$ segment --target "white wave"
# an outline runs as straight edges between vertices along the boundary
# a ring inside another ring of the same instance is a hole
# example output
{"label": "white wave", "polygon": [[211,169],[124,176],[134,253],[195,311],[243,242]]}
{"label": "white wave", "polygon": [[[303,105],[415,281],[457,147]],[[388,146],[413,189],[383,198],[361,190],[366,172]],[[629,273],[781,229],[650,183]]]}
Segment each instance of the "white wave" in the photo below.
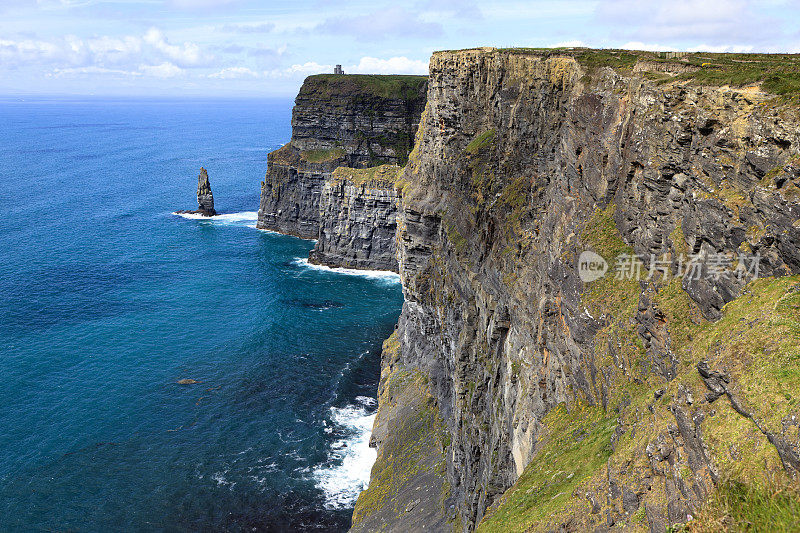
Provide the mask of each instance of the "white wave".
{"label": "white wave", "polygon": [[314,469],[312,474],[317,486],[325,493],[325,507],[329,509],[345,509],[353,506],[360,492],[366,489],[369,483],[370,473],[377,456],[377,451],[369,446],[372,427],[376,414],[370,414],[362,407],[350,405],[342,408],[331,407],[331,417],[335,424],[345,431],[348,436],[334,442],[331,446],[327,463]]}
{"label": "white wave", "polygon": [[212,474],[211,479],[216,482],[218,486],[227,486],[231,491],[237,483],[229,481],[225,478],[225,474],[229,471],[227,469],[223,472],[216,472]]}
{"label": "white wave", "polygon": [[376,279],[391,283],[400,283],[400,278],[399,274],[390,271],[376,270],[367,270],[336,267],[330,267],[323,265],[318,265],[310,263],[308,259],[299,257],[294,260],[294,264],[308,269],[345,275],[350,275],[364,277],[370,279]]}
{"label": "white wave", "polygon": [[207,217],[197,213],[181,213],[175,212],[171,214],[188,219],[219,223],[227,224],[246,223],[253,223],[247,226],[255,227],[258,215],[257,211],[247,211],[235,213],[219,214],[211,217]]}
{"label": "white wave", "polygon": [[377,405],[377,399],[375,398],[364,396],[356,396],[356,401],[367,407],[373,407]]}

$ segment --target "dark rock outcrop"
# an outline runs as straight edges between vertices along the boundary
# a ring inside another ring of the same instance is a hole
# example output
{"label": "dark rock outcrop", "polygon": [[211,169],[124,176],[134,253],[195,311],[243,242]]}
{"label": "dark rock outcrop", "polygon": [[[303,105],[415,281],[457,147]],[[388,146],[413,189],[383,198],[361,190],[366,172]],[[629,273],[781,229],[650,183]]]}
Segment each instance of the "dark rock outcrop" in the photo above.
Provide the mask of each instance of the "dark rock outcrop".
{"label": "dark rock outcrop", "polygon": [[[310,259],[332,266],[351,266],[357,268],[396,269],[393,234],[395,225],[396,193],[393,183],[384,183],[384,190],[374,182],[369,186],[349,182],[347,178],[329,181],[334,170],[339,167],[365,168],[383,164],[404,164],[413,145],[413,140],[425,102],[426,77],[404,76],[319,75],[306,78],[295,103],[292,118],[292,139],[287,145],[269,154],[267,174],[262,184],[257,227],[310,239],[321,239]],[[380,214],[376,216],[369,214],[374,206],[379,206]]]}
{"label": "dark rock outcrop", "polygon": [[205,168],[201,167],[201,170],[198,179],[197,199],[198,203],[198,211],[205,216],[211,216],[216,215],[213,196],[210,185],[208,174]]}
{"label": "dark rock outcrop", "polygon": [[214,207],[214,201],[207,170],[202,166],[198,178],[197,197],[198,205],[198,210],[182,210],[176,212],[179,214],[199,214],[208,217],[215,216],[217,213]]}

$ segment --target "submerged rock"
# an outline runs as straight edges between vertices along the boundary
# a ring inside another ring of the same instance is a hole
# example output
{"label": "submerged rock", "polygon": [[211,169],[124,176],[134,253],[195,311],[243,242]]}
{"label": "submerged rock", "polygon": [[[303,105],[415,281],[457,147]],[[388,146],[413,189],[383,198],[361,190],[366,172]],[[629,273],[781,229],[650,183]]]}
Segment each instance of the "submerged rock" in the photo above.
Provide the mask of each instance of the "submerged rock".
{"label": "submerged rock", "polygon": [[181,379],[177,381],[177,384],[184,385],[197,384],[201,382],[193,379],[185,378],[186,379]]}

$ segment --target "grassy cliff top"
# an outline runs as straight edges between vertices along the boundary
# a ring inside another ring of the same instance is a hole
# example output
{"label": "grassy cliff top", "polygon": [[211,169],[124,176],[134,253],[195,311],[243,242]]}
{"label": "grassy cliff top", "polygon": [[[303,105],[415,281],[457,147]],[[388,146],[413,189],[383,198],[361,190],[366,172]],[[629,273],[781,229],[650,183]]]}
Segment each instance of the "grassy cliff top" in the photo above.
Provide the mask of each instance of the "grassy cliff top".
{"label": "grassy cliff top", "polygon": [[611,49],[567,48],[484,48],[473,50],[488,53],[502,53],[548,57],[572,57],[581,65],[591,71],[607,66],[624,75],[638,72],[657,81],[683,80],[702,85],[717,86],[728,85],[737,87],[760,84],[764,91],[778,95],[800,95],[800,54],[755,54],[692,52],[659,52]]}
{"label": "grassy cliff top", "polygon": [[337,168],[332,174],[332,179],[336,181],[341,180],[347,180],[352,182],[356,185],[364,184],[382,187],[390,187],[395,185],[402,169],[399,165],[385,164],[379,166],[361,169],[356,168],[342,167]]}
{"label": "grassy cliff top", "polygon": [[396,99],[405,99],[424,98],[427,79],[427,76],[407,75],[377,75],[355,74],[349,75],[323,74],[308,76],[301,87],[299,96],[309,96],[313,94],[328,96],[340,94],[349,96],[360,93],[365,95]]}

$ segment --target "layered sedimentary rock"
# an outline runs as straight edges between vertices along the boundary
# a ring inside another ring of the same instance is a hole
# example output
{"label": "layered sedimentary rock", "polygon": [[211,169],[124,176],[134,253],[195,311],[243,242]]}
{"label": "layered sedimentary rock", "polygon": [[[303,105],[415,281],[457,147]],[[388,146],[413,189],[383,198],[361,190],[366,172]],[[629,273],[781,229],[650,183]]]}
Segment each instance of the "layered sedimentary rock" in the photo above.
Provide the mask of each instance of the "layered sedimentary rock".
{"label": "layered sedimentary rock", "polygon": [[292,117],[292,144],[300,151],[341,150],[347,166],[362,168],[383,163],[403,164],[411,150],[420,115],[425,106],[426,88],[426,78],[421,76],[334,75],[318,75],[308,77],[302,86],[296,99]]}
{"label": "layered sedimentary rock", "polygon": [[[308,238],[317,239],[320,228],[320,209],[325,209],[327,217],[335,207],[330,200],[352,198],[353,194],[324,188],[334,169],[341,167],[365,168],[382,164],[405,164],[425,101],[427,78],[420,76],[319,75],[306,78],[297,98],[292,117],[292,139],[287,145],[269,155],[267,173],[262,185],[257,227]],[[327,248],[314,255],[329,263],[337,254],[335,241],[326,241]],[[374,265],[367,260],[369,253],[355,258],[359,268],[382,268],[383,259],[378,259]],[[390,190],[375,201],[376,190],[372,187],[362,201],[371,204],[393,194]],[[364,226],[356,217],[350,223],[356,226]],[[344,215],[336,213],[336,218],[341,220]],[[325,193],[326,204],[320,204]],[[383,244],[376,242],[375,247],[382,248]]]}
{"label": "layered sedimentary rock", "polygon": [[201,167],[200,173],[198,176],[197,199],[198,203],[198,210],[180,210],[176,212],[179,214],[198,214],[209,217],[214,216],[217,214],[215,210],[213,196],[207,171],[205,168]]}
{"label": "layered sedimentary rock", "polygon": [[[421,374],[445,429],[440,451],[447,482],[428,485],[453,511],[442,515],[458,530],[515,531],[646,529],[654,532],[701,515],[714,519],[713,495],[737,484],[762,488],[768,479],[794,479],[800,466],[796,386],[800,384],[800,276],[800,164],[800,128],[796,104],[758,89],[702,86],[689,77],[703,59],[696,60],[673,80],[640,65],[635,54],[602,52],[549,52],[481,49],[435,53],[431,61],[427,105],[402,180],[405,184],[398,223],[399,265],[406,299],[398,328],[398,353],[384,361],[384,374],[394,367]],[[402,490],[403,476],[392,478],[378,461],[368,496],[358,500],[354,523],[397,529],[418,519]],[[586,249],[603,256],[611,266],[608,275],[588,284],[580,280],[577,261]],[[788,276],[753,281],[752,265],[742,268],[755,255],[761,277]],[[375,431],[386,432],[388,411],[381,407]],[[696,277],[685,275],[691,259]]]}
{"label": "layered sedimentary rock", "polygon": [[198,177],[198,187],[197,191],[198,211],[205,216],[212,216],[216,214],[213,196],[210,185],[208,174],[205,168],[201,167],[200,173]]}
{"label": "layered sedimentary rock", "polygon": [[400,194],[396,182],[400,167],[393,164],[365,169],[354,169],[343,167],[337,168],[322,186],[320,205],[320,216],[318,241],[310,255],[310,261],[323,265],[398,271],[395,242],[397,211]]}
{"label": "layered sedimentary rock", "polygon": [[447,531],[455,509],[451,500],[442,452],[447,445],[448,435],[432,396],[427,376],[418,370],[403,365],[399,358],[399,342],[395,333],[383,345],[381,381],[378,395],[380,405],[370,444],[379,450],[372,472],[372,480],[369,488],[360,495],[353,518],[353,533],[381,531],[401,533],[412,531]]}
{"label": "layered sedimentary rock", "polygon": [[327,160],[311,162],[290,143],[268,155],[268,169],[265,179],[261,184],[260,206],[258,212],[257,227],[313,240],[318,237],[320,220],[319,216],[321,191],[326,180],[335,168],[345,163],[344,159],[335,154],[329,155]]}

